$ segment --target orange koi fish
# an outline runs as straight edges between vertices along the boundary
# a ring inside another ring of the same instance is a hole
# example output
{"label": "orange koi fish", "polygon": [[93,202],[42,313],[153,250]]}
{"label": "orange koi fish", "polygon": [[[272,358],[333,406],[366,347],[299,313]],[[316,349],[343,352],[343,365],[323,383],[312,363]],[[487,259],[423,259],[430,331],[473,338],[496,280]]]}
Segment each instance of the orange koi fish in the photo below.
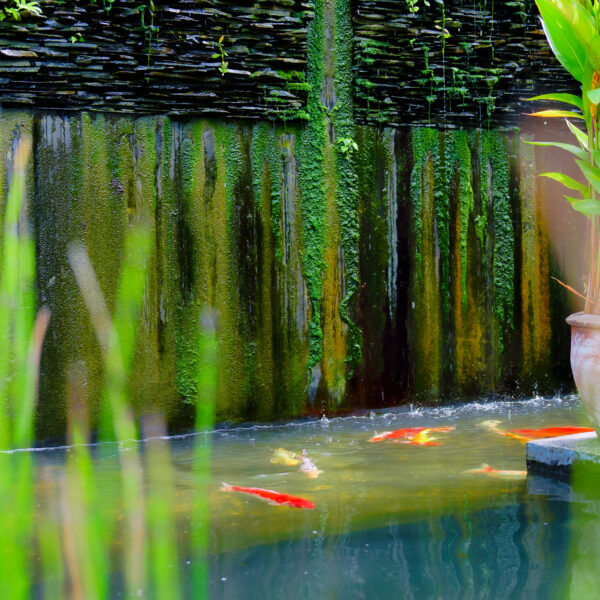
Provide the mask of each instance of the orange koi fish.
{"label": "orange koi fish", "polygon": [[464,471],[464,473],[477,474],[485,474],[491,477],[501,478],[506,479],[519,479],[527,475],[527,471],[511,470],[501,470],[495,469],[484,462],[480,467],[476,469],[472,469]]}
{"label": "orange koi fish", "polygon": [[238,492],[253,495],[264,501],[272,505],[276,505],[280,506],[284,505],[299,508],[312,509],[316,506],[311,501],[298,497],[292,496],[287,494],[265,489],[257,488],[251,488],[230,485],[222,481],[220,490],[226,492]]}
{"label": "orange koi fish", "polygon": [[495,433],[516,439],[524,443],[536,439],[543,439],[594,431],[594,429],[589,427],[577,427],[573,426],[563,427],[552,427],[533,429],[521,429],[503,430],[497,427],[501,421],[492,420],[481,422],[480,425]]}
{"label": "orange koi fish", "polygon": [[408,428],[377,434],[368,441],[373,442],[379,442],[387,440],[391,440],[396,443],[401,443],[415,445],[442,445],[432,441],[438,438],[428,436],[432,432],[448,432],[454,430],[456,426],[446,426],[444,427],[430,427],[432,428],[422,427]]}

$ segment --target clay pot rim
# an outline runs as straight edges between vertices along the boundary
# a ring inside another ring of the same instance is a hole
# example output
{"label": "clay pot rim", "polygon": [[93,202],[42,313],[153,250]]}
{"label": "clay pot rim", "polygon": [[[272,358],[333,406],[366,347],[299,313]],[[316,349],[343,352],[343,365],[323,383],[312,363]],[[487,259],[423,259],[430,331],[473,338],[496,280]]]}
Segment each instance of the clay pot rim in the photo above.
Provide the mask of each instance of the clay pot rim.
{"label": "clay pot rim", "polygon": [[566,318],[566,323],[573,327],[577,327],[593,329],[600,329],[600,314],[595,314],[580,312],[572,314]]}

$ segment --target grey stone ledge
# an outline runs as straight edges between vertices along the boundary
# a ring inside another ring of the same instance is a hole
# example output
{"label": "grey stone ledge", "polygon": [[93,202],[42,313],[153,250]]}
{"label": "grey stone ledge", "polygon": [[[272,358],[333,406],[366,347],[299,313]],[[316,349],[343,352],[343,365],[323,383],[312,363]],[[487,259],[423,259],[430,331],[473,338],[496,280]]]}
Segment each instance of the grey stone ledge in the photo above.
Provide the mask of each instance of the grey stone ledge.
{"label": "grey stone ledge", "polygon": [[596,432],[586,432],[572,435],[526,442],[526,455],[528,472],[541,474],[569,481],[574,467],[594,473],[600,474],[600,443],[597,438]]}

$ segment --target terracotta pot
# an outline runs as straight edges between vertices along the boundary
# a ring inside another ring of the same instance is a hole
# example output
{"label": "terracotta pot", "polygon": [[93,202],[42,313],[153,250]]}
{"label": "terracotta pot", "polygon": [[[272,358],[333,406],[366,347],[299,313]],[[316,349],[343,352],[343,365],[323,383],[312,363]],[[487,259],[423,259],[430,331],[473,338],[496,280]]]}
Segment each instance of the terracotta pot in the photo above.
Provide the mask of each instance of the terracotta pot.
{"label": "terracotta pot", "polygon": [[566,320],[571,327],[571,344],[570,359],[572,371],[579,395],[590,419],[600,438],[600,315],[590,314],[579,312],[569,316]]}

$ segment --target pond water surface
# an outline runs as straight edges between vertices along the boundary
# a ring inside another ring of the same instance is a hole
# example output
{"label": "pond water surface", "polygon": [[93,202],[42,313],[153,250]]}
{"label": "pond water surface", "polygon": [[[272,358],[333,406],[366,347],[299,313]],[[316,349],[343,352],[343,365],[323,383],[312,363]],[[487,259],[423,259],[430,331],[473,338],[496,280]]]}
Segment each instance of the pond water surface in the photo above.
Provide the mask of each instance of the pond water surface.
{"label": "pond water surface", "polygon": [[[503,429],[577,425],[590,426],[577,397],[570,396],[522,401],[487,401],[444,407],[406,407],[350,417],[217,429],[209,433],[160,439],[159,444],[170,451],[174,493],[170,501],[175,510],[180,569],[184,580],[193,567],[193,558],[185,555],[196,486],[194,474],[198,441],[210,442],[209,519],[209,594],[211,598],[309,598],[577,598],[596,590],[596,566],[600,557],[600,501],[589,494],[578,494],[570,485],[533,475],[490,476],[484,473],[467,473],[485,463],[498,470],[525,471],[525,444],[482,427],[483,420],[499,420]],[[58,495],[52,492],[64,475],[64,458],[70,449],[36,451],[39,510],[48,511]],[[376,444],[368,441],[376,433],[410,427],[456,427],[453,431],[432,434],[440,445],[410,445],[384,441]],[[314,510],[271,505],[250,494],[221,492],[221,481],[238,486],[266,488],[313,501]],[[99,484],[108,506],[118,487],[118,447],[99,458]],[[270,462],[273,451],[281,447],[300,454],[303,449],[323,474],[312,480],[296,468]],[[145,442],[141,444],[144,469],[148,468]]]}

